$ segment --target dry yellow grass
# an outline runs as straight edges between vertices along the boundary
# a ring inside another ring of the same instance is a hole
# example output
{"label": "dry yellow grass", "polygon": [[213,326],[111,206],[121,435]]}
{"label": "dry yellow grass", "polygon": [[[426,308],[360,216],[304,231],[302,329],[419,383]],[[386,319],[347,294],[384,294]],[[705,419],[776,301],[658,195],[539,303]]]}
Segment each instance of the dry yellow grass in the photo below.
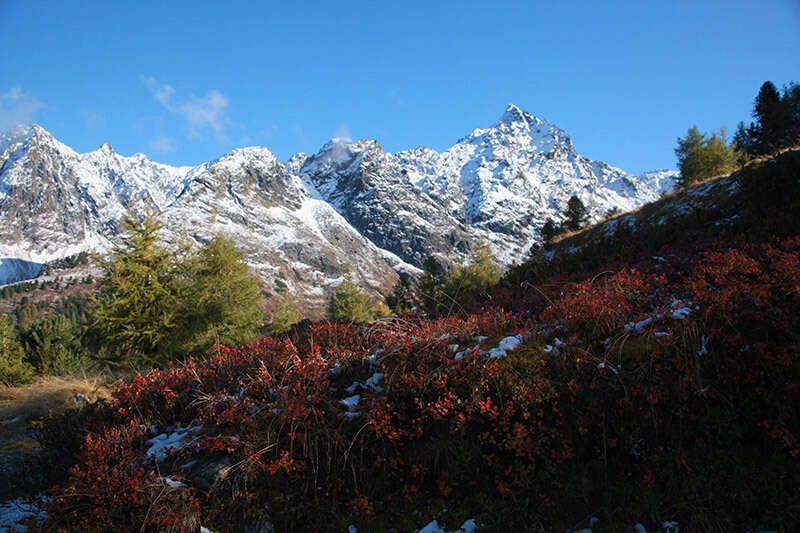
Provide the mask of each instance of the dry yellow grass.
{"label": "dry yellow grass", "polygon": [[29,431],[30,423],[35,420],[90,402],[111,396],[108,380],[100,378],[74,378],[48,377],[39,379],[31,384],[15,387],[0,387],[0,498],[10,498],[15,477],[19,475],[25,459],[36,453],[39,448],[38,442],[34,440]]}
{"label": "dry yellow grass", "polygon": [[87,401],[92,402],[100,398],[109,398],[110,390],[106,381],[101,378],[55,377],[45,377],[27,385],[12,387],[0,387],[0,428],[11,425],[10,420],[18,417],[22,420],[28,421],[46,416],[50,412],[56,413],[79,405]]}

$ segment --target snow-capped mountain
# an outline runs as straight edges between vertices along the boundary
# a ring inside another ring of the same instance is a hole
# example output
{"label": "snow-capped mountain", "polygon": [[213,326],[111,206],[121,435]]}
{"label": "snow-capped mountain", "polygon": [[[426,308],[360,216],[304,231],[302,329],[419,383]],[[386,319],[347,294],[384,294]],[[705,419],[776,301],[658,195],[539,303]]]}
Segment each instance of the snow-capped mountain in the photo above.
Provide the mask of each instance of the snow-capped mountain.
{"label": "snow-capped mountain", "polygon": [[363,237],[296,175],[289,173],[270,151],[264,148],[240,148],[214,161],[195,167],[173,167],[156,163],[139,154],[128,157],[120,156],[106,142],[96,151],[80,154],[58,141],[38,125],[3,137],[0,175],[0,283],[35,277],[42,262],[86,250],[107,250],[119,232],[119,223],[125,215],[141,216],[148,210],[161,211],[167,242],[202,242],[219,232],[233,237],[268,290],[290,289],[308,309],[323,309],[328,290],[348,274],[375,294],[388,292],[398,276],[392,267],[403,263]]}
{"label": "snow-capped mountain", "polygon": [[677,181],[680,175],[680,171],[673,169],[663,169],[645,172],[639,176],[640,182],[654,190],[661,196],[674,192],[676,187]]}
{"label": "snow-capped mountain", "polygon": [[34,261],[45,261],[80,251],[108,245],[108,238],[116,234],[119,221],[125,213],[140,214],[146,209],[164,209],[181,186],[181,180],[191,167],[173,167],[153,162],[141,153],[126,158],[115,153],[107,142],[93,152],[79,154],[59,141],[38,125],[17,130],[0,141],[0,257],[13,256]]}
{"label": "snow-capped mountain", "polygon": [[171,239],[204,242],[219,232],[232,238],[270,291],[289,290],[296,300],[317,311],[324,308],[329,289],[338,284],[348,272],[356,282],[378,294],[390,291],[398,276],[390,264],[400,263],[361,235],[332,207],[318,198],[314,190],[292,173],[266,148],[253,147],[235,150],[213,162],[194,168],[186,175],[184,188],[164,211],[164,224]]}
{"label": "snow-capped mountain", "polygon": [[314,156],[293,161],[301,175],[311,179],[325,198],[356,227],[381,246],[388,248],[405,260],[420,265],[420,258],[433,253],[457,259],[466,254],[477,239],[487,242],[498,260],[507,265],[524,258],[531,245],[540,240],[539,231],[547,218],[559,220],[570,196],[577,195],[587,206],[595,220],[613,209],[627,211],[658,198],[670,180],[666,173],[647,175],[640,179],[603,162],[590,160],[577,152],[568,134],[545,120],[534,116],[510,104],[499,120],[489,128],[478,128],[443,153],[424,147],[392,154],[384,152],[376,142],[333,140]]}
{"label": "snow-capped mountain", "polygon": [[203,242],[219,231],[233,237],[268,290],[286,286],[313,308],[320,309],[328,290],[348,273],[375,293],[387,291],[396,280],[396,269],[414,273],[430,254],[450,264],[465,260],[479,241],[488,242],[499,261],[507,265],[524,258],[546,218],[558,220],[571,194],[579,195],[596,218],[613,209],[627,211],[655,199],[673,187],[675,171],[655,171],[636,177],[603,162],[589,160],[577,152],[567,132],[510,104],[497,123],[474,131],[443,152],[424,147],[392,154],[373,140],[332,139],[314,155],[296,154],[283,164],[267,148],[242,148],[196,167],[175,167],[154,162],[142,154],[122,157],[107,142],[93,152],[77,153],[36,124],[0,136],[0,283],[34,277],[41,263],[88,249],[104,250],[115,240],[123,215],[141,216],[147,209],[161,211],[167,240]]}
{"label": "snow-capped mountain", "polygon": [[303,178],[312,183],[322,196],[357,229],[378,246],[394,253],[409,263],[421,266],[429,255],[434,255],[447,262],[464,258],[469,251],[473,240],[465,225],[448,213],[436,200],[408,181],[407,170],[398,157],[384,151],[376,141],[351,141],[343,139],[333,139],[316,154],[306,158],[297,171]]}

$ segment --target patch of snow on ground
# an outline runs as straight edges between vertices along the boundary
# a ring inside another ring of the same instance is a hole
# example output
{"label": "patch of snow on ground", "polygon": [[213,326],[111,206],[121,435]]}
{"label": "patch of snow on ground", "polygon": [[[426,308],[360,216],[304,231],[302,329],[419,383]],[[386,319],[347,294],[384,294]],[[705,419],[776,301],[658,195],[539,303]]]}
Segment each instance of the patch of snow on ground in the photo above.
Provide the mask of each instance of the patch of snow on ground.
{"label": "patch of snow on ground", "polygon": [[480,345],[477,345],[472,348],[463,350],[459,352],[454,355],[454,360],[459,360],[463,358],[465,356],[470,354],[471,353],[476,353],[480,352]]}
{"label": "patch of snow on ground", "polygon": [[509,336],[502,339],[497,347],[493,348],[489,351],[489,356],[494,359],[498,358],[505,357],[509,351],[516,349],[524,340],[524,335],[518,334],[513,336]]}
{"label": "patch of snow on ground", "polygon": [[383,388],[380,384],[385,374],[378,372],[376,372],[365,381],[364,386],[378,393],[383,392]]}
{"label": "patch of snow on ground", "polygon": [[354,411],[358,404],[360,400],[360,395],[356,394],[357,395],[350,396],[341,400],[340,403],[344,406],[350,411]]}
{"label": "patch of snow on ground", "polygon": [[478,528],[474,519],[469,519],[462,524],[458,530],[452,532],[448,532],[441,527],[436,520],[433,520],[421,529],[420,528],[419,533],[474,533]]}
{"label": "patch of snow on ground", "polygon": [[193,434],[199,432],[200,427],[195,425],[191,425],[184,428],[179,424],[173,433],[162,433],[146,441],[150,445],[146,453],[146,457],[153,457],[158,462],[165,460],[171,451],[180,449],[195,441]]}
{"label": "patch of snow on ground", "polygon": [[691,313],[691,302],[682,302],[678,300],[675,300],[672,305],[672,316],[673,318],[682,320],[688,317]]}
{"label": "patch of snow on ground", "polygon": [[16,499],[0,504],[0,531],[11,533],[21,533],[27,531],[27,526],[19,523],[24,520],[36,519],[37,521],[42,520],[47,516],[44,507],[48,500],[43,499],[39,501],[27,501],[20,498]]}
{"label": "patch of snow on ground", "polygon": [[162,477],[158,478],[165,483],[168,487],[175,489],[188,487],[185,483],[174,479],[170,477]]}
{"label": "patch of snow on ground", "polygon": [[654,321],[654,317],[648,317],[646,318],[634,323],[629,323],[625,325],[625,332],[641,332],[645,327],[649,325]]}
{"label": "patch of snow on ground", "polygon": [[667,521],[662,523],[662,527],[665,531],[665,533],[679,533],[679,530],[678,523],[674,521]]}
{"label": "patch of snow on ground", "polygon": [[[667,309],[657,309],[648,316],[636,322],[630,322],[624,326],[624,330],[629,333],[639,333],[648,326],[653,323],[668,317],[678,320],[685,320],[692,312],[692,302],[688,300],[682,300],[674,299]],[[663,333],[658,336],[665,336]]]}

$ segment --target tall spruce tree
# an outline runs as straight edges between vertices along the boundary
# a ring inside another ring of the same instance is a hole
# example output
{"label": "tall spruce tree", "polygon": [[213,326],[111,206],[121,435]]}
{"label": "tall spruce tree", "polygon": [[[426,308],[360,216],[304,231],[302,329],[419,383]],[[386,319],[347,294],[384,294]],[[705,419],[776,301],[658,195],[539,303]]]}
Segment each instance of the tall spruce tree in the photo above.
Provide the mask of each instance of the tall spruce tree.
{"label": "tall spruce tree", "polygon": [[786,127],[786,109],[776,86],[770,81],[766,81],[761,86],[755,100],[753,113],[758,125],[758,139],[762,152],[768,152],[777,147],[783,132]]}
{"label": "tall spruce tree", "polygon": [[159,244],[158,233],[162,226],[154,214],[149,213],[141,220],[129,218],[123,222],[124,231],[119,244],[115,245],[108,258],[99,261],[104,273],[94,307],[95,320],[94,327],[113,358],[139,366],[162,364],[172,356],[175,349],[175,332],[179,324],[178,287],[172,253]]}
{"label": "tall spruce tree", "polygon": [[564,228],[569,231],[577,231],[588,223],[589,212],[581,200],[573,194],[568,201],[566,209],[564,213],[565,219],[563,223]]}
{"label": "tall spruce tree", "polygon": [[182,278],[180,295],[182,311],[178,321],[184,324],[181,328],[182,338],[181,353],[201,353],[214,344],[235,345],[245,343],[255,338],[263,320],[260,285],[258,280],[250,271],[232,240],[222,235],[217,235],[186,259]]}
{"label": "tall spruce tree", "polygon": [[785,108],[787,125],[785,139],[786,145],[796,145],[800,144],[800,87],[797,83],[791,82],[785,88],[782,98]]}

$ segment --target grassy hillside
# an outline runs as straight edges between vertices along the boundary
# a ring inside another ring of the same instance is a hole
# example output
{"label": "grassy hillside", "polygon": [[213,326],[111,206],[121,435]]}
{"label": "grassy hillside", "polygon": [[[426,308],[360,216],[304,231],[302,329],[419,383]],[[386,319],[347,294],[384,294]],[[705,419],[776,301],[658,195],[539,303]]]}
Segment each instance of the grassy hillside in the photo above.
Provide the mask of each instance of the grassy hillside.
{"label": "grassy hillside", "polygon": [[487,531],[627,531],[639,523],[648,530],[718,531],[796,530],[800,525],[800,221],[798,217],[800,152],[788,152],[772,160],[754,164],[732,176],[710,181],[563,239],[507,275],[488,300],[468,314],[435,319],[403,317],[363,326],[323,323],[302,325],[283,338],[266,338],[242,348],[217,347],[215,355],[119,382],[111,399],[49,421],[41,435],[51,485],[45,531],[153,530],[276,531],[413,531],[435,521],[449,531],[474,522]]}
{"label": "grassy hillside", "polygon": [[534,252],[530,261],[511,270],[506,277],[506,285],[544,279],[555,274],[597,270],[615,264],[628,264],[646,259],[661,252],[691,253],[718,241],[738,236],[759,240],[800,233],[800,147],[786,150],[772,158],[759,158],[735,173],[710,180],[673,193],[634,212],[620,214],[575,233],[563,235],[550,245]]}

